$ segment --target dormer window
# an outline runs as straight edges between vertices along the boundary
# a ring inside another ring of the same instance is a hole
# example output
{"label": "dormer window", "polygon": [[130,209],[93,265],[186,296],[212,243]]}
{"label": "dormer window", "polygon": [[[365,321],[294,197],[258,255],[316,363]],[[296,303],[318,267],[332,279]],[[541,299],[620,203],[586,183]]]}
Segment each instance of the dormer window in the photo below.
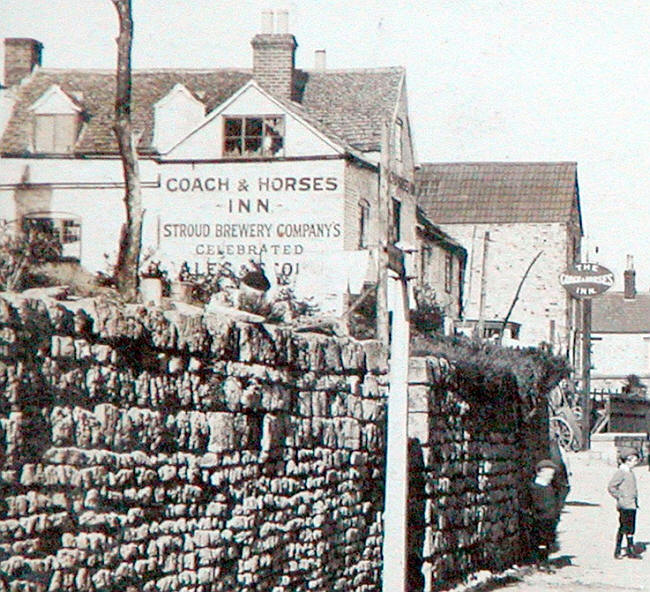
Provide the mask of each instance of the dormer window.
{"label": "dormer window", "polygon": [[33,148],[36,153],[48,153],[67,154],[73,152],[80,130],[82,110],[71,97],[64,92],[58,85],[52,85],[30,108],[34,115],[33,140]]}
{"label": "dormer window", "polygon": [[34,140],[34,147],[36,152],[45,153],[71,153],[75,145],[79,129],[79,118],[77,114],[65,115],[67,114],[40,114],[35,117]]}
{"label": "dormer window", "polygon": [[284,116],[250,116],[224,117],[224,157],[238,157],[249,158],[279,156],[283,154],[284,144]]}
{"label": "dormer window", "polygon": [[186,87],[179,83],[174,86],[164,97],[154,104],[154,127],[152,144],[161,154],[165,154],[203,122],[205,115],[205,105],[194,96]]}

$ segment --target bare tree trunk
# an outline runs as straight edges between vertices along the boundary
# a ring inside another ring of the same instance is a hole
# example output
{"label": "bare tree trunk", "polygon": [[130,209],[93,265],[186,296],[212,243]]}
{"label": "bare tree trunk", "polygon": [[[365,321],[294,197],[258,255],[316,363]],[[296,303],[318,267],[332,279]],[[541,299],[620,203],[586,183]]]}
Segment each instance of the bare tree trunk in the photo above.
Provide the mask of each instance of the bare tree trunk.
{"label": "bare tree trunk", "polygon": [[132,128],[131,115],[131,53],[133,34],[133,24],[131,0],[112,0],[119,17],[119,33],[117,39],[117,79],[114,129],[122,162],[125,185],[124,199],[126,214],[126,222],[122,229],[117,262],[114,274],[114,278],[119,291],[129,301],[134,301],[137,297],[139,265],[141,245],[143,216],[141,187],[135,140]]}

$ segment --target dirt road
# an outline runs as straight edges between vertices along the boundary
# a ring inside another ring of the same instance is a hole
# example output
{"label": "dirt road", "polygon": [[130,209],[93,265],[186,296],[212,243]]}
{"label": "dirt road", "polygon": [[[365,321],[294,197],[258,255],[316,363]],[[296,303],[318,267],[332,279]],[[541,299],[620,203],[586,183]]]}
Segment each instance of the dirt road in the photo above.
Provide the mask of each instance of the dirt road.
{"label": "dirt road", "polygon": [[650,590],[650,475],[647,464],[634,469],[639,489],[639,510],[637,516],[637,526],[636,541],[648,545],[648,549],[640,560],[629,559],[615,560],[613,554],[618,518],[614,501],[606,491],[607,482],[616,468],[589,452],[570,454],[567,459],[572,473],[571,482],[572,487],[559,526],[558,537],[560,549],[551,555],[552,571],[548,573],[533,571],[521,579],[498,587],[490,587],[491,590],[524,591],[537,591],[564,590],[573,592],[594,591],[603,592],[640,591]]}

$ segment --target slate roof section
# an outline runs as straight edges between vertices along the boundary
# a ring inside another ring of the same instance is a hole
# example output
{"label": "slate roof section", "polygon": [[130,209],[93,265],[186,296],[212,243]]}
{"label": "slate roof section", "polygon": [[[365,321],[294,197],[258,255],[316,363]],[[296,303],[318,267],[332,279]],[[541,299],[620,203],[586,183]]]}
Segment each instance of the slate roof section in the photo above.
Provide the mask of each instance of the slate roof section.
{"label": "slate roof section", "polygon": [[[345,142],[351,147],[363,151],[379,150],[381,118],[395,109],[405,70],[397,68],[318,72],[296,71],[298,104],[321,131]],[[117,154],[117,147],[112,130],[115,93],[115,71],[86,70],[38,69],[22,84],[14,88],[17,95],[16,104],[0,142],[0,151],[6,155],[26,155],[29,150],[33,116],[28,109],[51,85],[56,84],[83,106],[85,121],[75,150],[76,154]],[[138,148],[141,153],[150,153],[153,134],[153,105],[167,94],[178,83],[182,84],[199,100],[206,104],[206,115],[232,95],[252,78],[252,72],[244,69],[190,70],[165,69],[133,71],[132,96],[133,129],[142,133]]]}
{"label": "slate roof section", "polygon": [[418,203],[429,219],[437,224],[454,223],[462,224],[483,223],[527,223],[564,222],[569,220],[574,205],[579,208],[577,176],[577,164],[573,162],[469,162],[465,163],[423,163],[416,171],[416,185],[418,193]]}
{"label": "slate roof section", "polygon": [[416,207],[416,215],[417,221],[426,237],[442,246],[445,250],[455,252],[463,259],[467,259],[467,251],[461,244],[440,228],[429,221],[424,214],[420,207]]}
{"label": "slate roof section", "polygon": [[634,299],[624,299],[624,292],[608,292],[592,299],[592,333],[650,333],[650,294],[642,293],[637,293]]}

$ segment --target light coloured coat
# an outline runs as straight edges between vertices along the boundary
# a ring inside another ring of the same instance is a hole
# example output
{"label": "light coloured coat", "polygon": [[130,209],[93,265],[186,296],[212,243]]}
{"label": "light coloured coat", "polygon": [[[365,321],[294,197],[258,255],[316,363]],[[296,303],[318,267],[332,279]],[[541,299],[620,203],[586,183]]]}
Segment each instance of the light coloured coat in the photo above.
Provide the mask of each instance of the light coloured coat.
{"label": "light coloured coat", "polygon": [[636,509],[638,506],[638,493],[636,479],[631,469],[619,468],[612,477],[608,485],[608,492],[617,500],[617,508],[622,509]]}

